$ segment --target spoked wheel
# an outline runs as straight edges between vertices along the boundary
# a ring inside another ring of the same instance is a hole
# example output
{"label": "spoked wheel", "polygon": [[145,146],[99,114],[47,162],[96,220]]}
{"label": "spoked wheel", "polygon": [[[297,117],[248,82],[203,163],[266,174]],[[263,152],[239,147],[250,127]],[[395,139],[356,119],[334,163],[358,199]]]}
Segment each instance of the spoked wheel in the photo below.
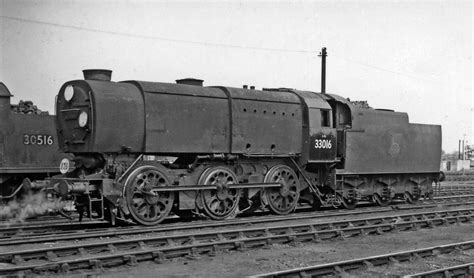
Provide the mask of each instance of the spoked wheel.
{"label": "spoked wheel", "polygon": [[357,205],[357,199],[351,198],[342,198],[342,204],[344,208],[351,210],[355,209]]}
{"label": "spoked wheel", "polygon": [[135,222],[145,225],[156,225],[169,215],[171,209],[174,201],[174,192],[157,192],[152,189],[169,186],[169,182],[167,178],[157,167],[149,165],[145,166],[141,166],[134,170],[126,180],[125,199],[132,217]]}
{"label": "spoked wheel", "polygon": [[375,194],[374,193],[373,198],[376,204],[382,207],[384,207],[388,206],[391,202],[392,201],[391,198],[383,197],[379,196],[379,194]]}
{"label": "spoked wheel", "polygon": [[219,166],[206,169],[201,175],[198,183],[201,185],[212,185],[216,186],[216,189],[206,190],[201,191],[200,196],[200,200],[205,213],[211,218],[217,220],[222,220],[232,215],[235,211],[238,205],[241,191],[240,189],[232,188],[228,186],[230,185],[239,183],[237,177],[229,168]]}
{"label": "spoked wheel", "polygon": [[407,203],[412,204],[416,204],[418,201],[420,197],[421,196],[414,196],[410,193],[409,192],[405,192],[404,194],[404,198]]}
{"label": "spoked wheel", "polygon": [[264,183],[277,183],[281,184],[281,187],[271,188],[265,188],[263,194],[266,199],[269,209],[276,214],[287,214],[293,211],[296,207],[300,195],[299,188],[299,181],[297,175],[290,167],[283,165],[276,165],[269,170],[264,179]]}

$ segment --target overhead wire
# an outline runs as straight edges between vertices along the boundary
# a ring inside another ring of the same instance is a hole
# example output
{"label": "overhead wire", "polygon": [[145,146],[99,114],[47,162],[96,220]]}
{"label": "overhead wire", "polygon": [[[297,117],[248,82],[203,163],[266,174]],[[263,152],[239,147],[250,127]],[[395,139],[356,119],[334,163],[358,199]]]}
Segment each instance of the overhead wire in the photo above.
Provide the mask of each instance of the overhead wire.
{"label": "overhead wire", "polygon": [[411,78],[421,80],[432,82],[441,83],[441,81],[423,78],[418,76],[412,75],[405,73],[376,66],[362,62],[347,58],[336,55],[332,55],[333,57],[344,60],[351,63],[374,69],[380,71],[382,71],[394,74]]}
{"label": "overhead wire", "polygon": [[[16,17],[3,15],[0,15],[0,18],[3,18],[17,21],[51,26],[76,30],[107,34],[112,35],[146,39],[163,41],[186,44],[190,44],[204,46],[220,47],[261,51],[287,52],[288,53],[299,53],[316,54],[318,51],[301,49],[289,49],[279,48],[263,47],[244,45],[230,44],[210,42],[199,41],[180,39],[157,36],[145,35],[122,32],[113,31],[87,27],[64,24],[43,21]],[[376,70],[406,77],[419,80],[422,80],[434,83],[443,83],[438,80],[434,80],[401,72],[362,62],[358,61],[338,55],[330,54],[331,56],[347,62],[359,65]]]}
{"label": "overhead wire", "polygon": [[71,25],[55,23],[43,21],[29,19],[25,19],[16,17],[0,15],[1,18],[24,22],[46,25],[77,30],[121,36],[164,41],[179,43],[207,46],[222,47],[231,48],[246,49],[262,51],[290,52],[299,53],[315,53],[315,51],[298,49],[291,49],[275,48],[241,45],[220,43],[189,40],[170,38],[157,36],[145,35],[122,32],[103,30],[94,28]]}

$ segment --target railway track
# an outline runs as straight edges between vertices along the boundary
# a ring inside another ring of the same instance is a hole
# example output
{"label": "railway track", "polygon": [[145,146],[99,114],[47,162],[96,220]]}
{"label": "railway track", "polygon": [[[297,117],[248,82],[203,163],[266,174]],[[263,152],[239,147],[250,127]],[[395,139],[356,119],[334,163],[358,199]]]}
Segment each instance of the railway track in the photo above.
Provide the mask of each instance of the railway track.
{"label": "railway track", "polygon": [[257,225],[265,223],[288,221],[300,221],[308,219],[319,219],[331,217],[341,217],[345,216],[349,217],[401,210],[416,210],[437,207],[440,203],[444,206],[450,206],[469,205],[474,204],[474,195],[469,195],[465,196],[460,196],[438,197],[433,200],[425,200],[424,203],[417,205],[395,204],[391,207],[366,207],[351,211],[345,209],[310,212],[302,212],[285,216],[266,215],[262,216],[238,218],[219,222],[204,220],[196,220],[186,223],[178,223],[162,224],[156,227],[128,226],[110,227],[110,223],[103,221],[73,222],[69,220],[62,222],[56,220],[43,223],[34,223],[27,225],[16,225],[0,226],[0,245],[35,244],[45,242],[51,242],[63,240],[79,240],[92,239],[100,237],[126,236],[141,233],[169,232],[179,230],[179,231],[214,227],[213,228],[236,226],[241,225]]}
{"label": "railway track", "polygon": [[434,191],[434,196],[445,196],[460,195],[473,194],[474,192],[474,187],[470,187],[472,188],[462,188],[450,189],[446,189],[442,188]]}
{"label": "railway track", "polygon": [[[452,244],[435,246],[431,247],[405,251],[380,255],[357,259],[299,268],[257,275],[252,277],[318,277],[322,276],[327,277],[340,277],[349,272],[357,270],[371,270],[375,267],[384,266],[394,264],[410,263],[414,260],[437,256],[441,254],[449,254],[456,252],[470,250],[474,249],[474,241],[468,241]],[[473,267],[474,263],[469,263],[461,265],[438,270],[410,275],[404,277],[473,277],[471,276],[449,276],[445,274],[460,273],[464,273],[473,274]],[[437,274],[442,274],[439,276],[433,276]]]}
{"label": "railway track", "polygon": [[113,237],[152,233],[158,233],[178,231],[193,230],[208,228],[220,228],[244,225],[255,225],[267,223],[271,223],[285,221],[299,221],[311,219],[317,219],[333,217],[364,215],[374,213],[380,213],[393,211],[391,207],[375,209],[371,208],[354,211],[341,210],[337,212],[331,211],[307,213],[296,214],[284,216],[277,216],[273,215],[261,217],[252,217],[233,219],[222,221],[197,220],[190,223],[183,223],[160,225],[152,227],[138,226],[115,227],[104,229],[87,229],[75,231],[76,230],[61,231],[49,234],[43,234],[39,235],[35,232],[21,233],[22,231],[14,236],[6,236],[0,239],[0,246],[8,245],[27,244],[33,244],[38,243],[65,240],[81,240],[100,237]]}
{"label": "railway track", "polygon": [[446,175],[446,179],[445,181],[449,182],[462,181],[466,181],[473,180],[474,178],[474,172],[472,171],[467,171],[465,172],[449,172],[445,173]]}
{"label": "railway track", "polygon": [[470,186],[474,185],[474,178],[472,179],[460,181],[444,181],[439,183],[438,186],[454,186],[459,185],[466,186]]}
{"label": "railway track", "polygon": [[242,250],[276,243],[283,244],[311,241],[319,241],[373,234],[380,234],[388,232],[410,230],[451,224],[471,222],[474,217],[474,208],[456,210],[410,213],[386,216],[369,217],[354,219],[314,223],[307,220],[302,224],[286,224],[257,227],[239,227],[235,229],[216,229],[187,233],[180,232],[169,235],[163,234],[135,234],[132,238],[124,239],[102,238],[101,242],[81,243],[32,249],[8,251],[0,253],[0,262],[4,266],[0,270],[0,275],[24,273],[41,273],[45,271],[62,271],[66,272],[70,270],[109,267],[124,264],[133,265],[141,261],[150,260],[161,262],[171,258],[182,257],[198,257],[204,254],[215,255],[224,250]]}
{"label": "railway track", "polygon": [[106,221],[92,221],[82,222],[60,219],[49,221],[28,223],[12,224],[0,225],[0,239],[4,238],[8,238],[15,235],[23,235],[24,237],[32,235],[55,233],[62,231],[73,230],[81,230],[88,227],[107,227],[111,225]]}
{"label": "railway track", "polygon": [[[37,226],[38,228],[41,226],[55,228],[60,227],[61,223],[65,225],[77,225],[72,221],[67,219],[60,215],[46,215],[44,216],[40,216],[33,218],[28,219],[23,222],[19,223],[15,223],[10,220],[0,220],[0,229],[3,227],[16,227]],[[434,197],[444,197],[464,195],[474,195],[474,186],[464,185],[454,184],[456,185],[448,185],[442,184],[434,188]],[[72,213],[69,217],[72,219],[77,219],[78,217],[77,213]],[[81,223],[88,223],[85,221]]]}
{"label": "railway track", "polygon": [[443,277],[474,277],[474,262],[470,262],[472,263],[468,263],[449,267],[443,268],[438,269],[425,272],[418,273],[411,275],[405,275],[404,278],[420,278]]}
{"label": "railway track", "polygon": [[[380,213],[401,210],[415,210],[436,207],[439,203],[448,206],[469,205],[474,204],[474,195],[469,196],[439,197],[430,201],[424,201],[428,204],[412,205],[403,205],[382,208],[380,207],[375,208],[371,207],[361,208],[351,211],[343,209],[300,213],[283,216],[268,215],[255,217],[249,217],[232,219],[222,222],[218,222],[206,220],[195,220],[189,223],[181,223],[163,224],[156,227],[130,226],[114,227],[110,227],[107,222],[101,221],[84,222],[83,224],[77,222],[55,223],[54,225],[46,223],[44,224],[24,226],[9,226],[0,228],[0,245],[33,244],[47,242],[64,240],[93,239],[98,237],[125,236],[140,233],[145,233],[168,232],[177,230],[181,230],[179,231],[213,227],[217,228],[225,226],[252,225],[257,225],[265,223],[300,220],[334,217],[353,216]],[[455,199],[457,202],[450,203],[446,203]],[[463,204],[458,202],[463,200]]]}

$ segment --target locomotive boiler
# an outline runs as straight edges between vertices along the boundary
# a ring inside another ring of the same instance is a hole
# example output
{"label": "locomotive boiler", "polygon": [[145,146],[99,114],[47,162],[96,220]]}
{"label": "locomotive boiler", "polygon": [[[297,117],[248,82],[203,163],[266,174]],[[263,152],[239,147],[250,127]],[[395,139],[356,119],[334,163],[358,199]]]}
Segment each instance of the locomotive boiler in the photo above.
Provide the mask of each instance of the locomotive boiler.
{"label": "locomotive boiler", "polygon": [[394,198],[414,202],[423,194],[430,192],[432,183],[438,179],[441,153],[441,126],[409,123],[407,113],[375,109],[354,105],[346,99],[336,95],[282,88],[256,90],[221,86],[203,87],[201,79],[177,79],[177,84],[137,81],[112,82],[110,70],[84,70],[85,79],[66,82],[58,92],[56,108],[59,146],[62,151],[74,154],[74,159],[61,161],[63,176],[52,181],[62,197],[73,196],[79,211],[87,213],[90,217],[126,220],[146,225],[155,225],[171,214],[180,216],[198,214],[214,219],[225,219],[239,212],[266,209],[278,214],[289,214],[300,204],[318,206],[342,206],[353,208],[361,201],[369,201],[386,207]]}
{"label": "locomotive boiler", "polygon": [[[28,180],[41,180],[53,174],[60,174],[57,165],[57,161],[61,159],[62,155],[58,150],[58,146],[56,138],[55,118],[47,113],[41,111],[30,101],[21,101],[16,105],[11,104],[11,94],[7,87],[2,83],[0,83],[0,202],[5,202],[19,195],[24,192],[31,190],[32,184]],[[39,182],[34,184],[38,187],[47,185]]]}

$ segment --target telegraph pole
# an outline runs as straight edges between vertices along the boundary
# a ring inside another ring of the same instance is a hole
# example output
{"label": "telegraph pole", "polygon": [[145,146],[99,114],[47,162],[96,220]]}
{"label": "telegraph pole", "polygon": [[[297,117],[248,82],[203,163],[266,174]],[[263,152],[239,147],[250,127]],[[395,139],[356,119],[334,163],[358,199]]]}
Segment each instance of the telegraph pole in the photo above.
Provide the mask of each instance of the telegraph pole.
{"label": "telegraph pole", "polygon": [[323,47],[319,55],[318,56],[322,57],[321,70],[321,93],[325,94],[326,72],[326,55],[327,57],[326,47]]}
{"label": "telegraph pole", "polygon": [[458,159],[461,159],[461,140],[459,140],[458,155]]}

